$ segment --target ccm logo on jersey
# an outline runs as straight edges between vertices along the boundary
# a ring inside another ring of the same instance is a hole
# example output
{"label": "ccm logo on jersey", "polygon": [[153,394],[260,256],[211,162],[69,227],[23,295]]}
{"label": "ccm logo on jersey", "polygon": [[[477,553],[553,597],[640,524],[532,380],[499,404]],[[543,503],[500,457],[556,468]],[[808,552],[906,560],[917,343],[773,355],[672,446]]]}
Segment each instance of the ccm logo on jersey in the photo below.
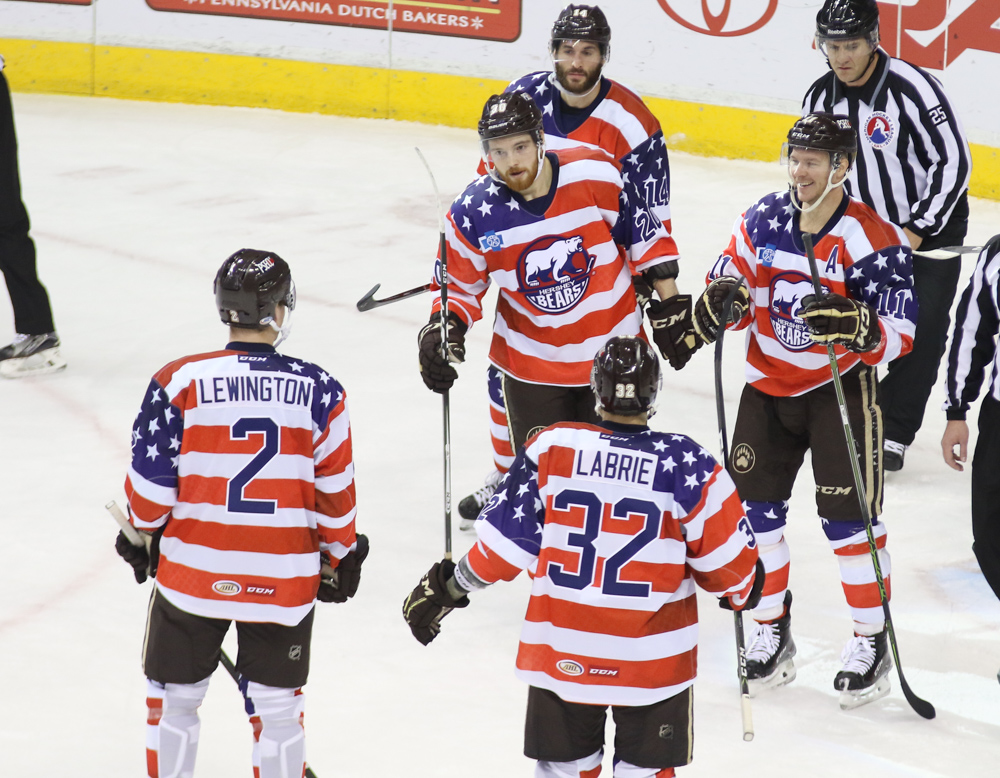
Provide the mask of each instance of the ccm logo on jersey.
{"label": "ccm logo on jersey", "polygon": [[227,596],[234,596],[238,594],[243,590],[239,583],[227,580],[214,582],[212,589],[218,593]]}
{"label": "ccm logo on jersey", "polygon": [[619,668],[615,667],[601,667],[593,666],[588,669],[588,675],[606,677],[616,677],[619,673]]}
{"label": "ccm logo on jersey", "polygon": [[246,590],[248,595],[271,597],[275,596],[276,591],[274,587],[268,587],[256,584],[248,584]]}

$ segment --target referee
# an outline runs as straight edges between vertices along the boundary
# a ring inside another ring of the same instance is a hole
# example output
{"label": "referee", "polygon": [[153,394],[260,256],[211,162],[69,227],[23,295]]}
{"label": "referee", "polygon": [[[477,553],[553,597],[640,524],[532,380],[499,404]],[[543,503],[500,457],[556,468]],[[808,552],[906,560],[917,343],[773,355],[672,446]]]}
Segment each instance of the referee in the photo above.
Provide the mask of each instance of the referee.
{"label": "referee", "polygon": [[945,347],[950,321],[949,317],[961,270],[961,254],[948,251],[946,258],[930,258],[927,253],[943,247],[960,246],[966,236],[969,212],[967,191],[972,161],[962,125],[937,80],[920,68],[888,55],[879,46],[879,12],[876,0],[826,0],[817,16],[816,44],[827,59],[831,71],[811,85],[803,100],[803,114],[819,111],[847,114],[859,133],[859,154],[847,182],[848,192],[876,210],[885,219],[903,227],[913,249],[913,283],[918,301],[918,318],[912,352],[888,364],[888,371],[880,386],[880,402],[884,419],[884,470],[901,470],[905,453],[919,429]]}
{"label": "referee", "polygon": [[972,507],[973,549],[983,573],[996,595],[1000,599],[1000,383],[998,377],[1000,354],[996,347],[996,338],[1000,331],[1000,234],[985,246],[978,259],[975,269],[956,311],[956,320],[947,362],[946,399],[944,406],[948,421],[942,440],[944,460],[953,469],[961,471],[967,458],[969,431],[965,418],[970,405],[979,395],[986,367],[990,366],[990,387],[979,412],[979,433],[972,466]]}

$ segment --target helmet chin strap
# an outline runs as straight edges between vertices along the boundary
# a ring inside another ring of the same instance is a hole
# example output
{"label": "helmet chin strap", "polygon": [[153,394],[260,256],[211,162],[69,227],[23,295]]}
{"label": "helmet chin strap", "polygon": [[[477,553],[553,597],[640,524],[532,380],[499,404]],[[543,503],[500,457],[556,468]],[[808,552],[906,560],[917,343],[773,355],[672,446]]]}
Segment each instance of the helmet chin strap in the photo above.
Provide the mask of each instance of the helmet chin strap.
{"label": "helmet chin strap", "polygon": [[[582,94],[570,91],[564,87],[556,76],[554,68],[548,79],[553,86],[565,97],[574,98],[583,98],[588,96],[601,86],[602,77],[599,77],[591,88]],[[553,59],[553,66],[555,66],[555,59]]]}
{"label": "helmet chin strap", "polygon": [[838,182],[834,183],[833,178],[840,168],[834,168],[830,173],[827,184],[823,192],[817,200],[811,206],[803,206],[798,200],[796,196],[796,185],[790,181],[789,186],[790,199],[793,206],[803,214],[808,213],[816,209],[822,202],[832,189],[842,186],[846,179],[846,175]]}
{"label": "helmet chin strap", "polygon": [[286,307],[282,325],[279,326],[273,318],[269,321],[269,325],[278,335],[272,346],[276,348],[288,338],[291,332],[292,326],[292,310]]}

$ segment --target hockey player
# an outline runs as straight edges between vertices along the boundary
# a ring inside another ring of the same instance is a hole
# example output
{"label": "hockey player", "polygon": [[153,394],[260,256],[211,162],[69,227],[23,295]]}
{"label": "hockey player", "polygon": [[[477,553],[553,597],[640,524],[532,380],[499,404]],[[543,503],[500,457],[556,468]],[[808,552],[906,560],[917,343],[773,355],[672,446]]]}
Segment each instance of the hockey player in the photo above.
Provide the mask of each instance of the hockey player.
{"label": "hockey player", "polygon": [[[632,274],[642,274],[661,298],[646,309],[660,353],[677,365],[685,363],[698,344],[691,323],[691,297],[676,294],[677,263],[674,243],[639,191],[624,182],[620,167],[602,151],[579,148],[545,152],[542,112],[525,92],[511,92],[489,98],[478,127],[488,175],[473,182],[452,204],[446,224],[449,281],[449,361],[463,361],[465,330],[482,316],[481,301],[492,280],[501,286],[490,359],[498,372],[512,445],[521,446],[531,431],[558,421],[597,421],[588,381],[591,354],[610,334],[639,334],[643,316],[631,283]],[[440,393],[450,388],[458,373],[440,354],[439,296],[428,323],[418,335],[422,378],[429,388]]]}
{"label": "hockey player", "polygon": [[132,459],[125,485],[133,526],[154,536],[149,554],[119,534],[116,550],[134,567],[139,583],[155,574],[142,662],[148,680],[147,775],[193,775],[198,738],[198,710],[220,657],[220,647],[231,622],[235,621],[239,640],[238,668],[253,730],[253,767],[258,778],[302,776],[305,762],[302,687],[307,679],[315,601],[344,602],[355,594],[368,547],[366,536],[355,534],[355,496],[350,425],[343,387],[328,373],[311,363],[279,354],[274,348],[289,332],[296,294],[287,263],[272,252],[243,249],[225,260],[214,281],[217,310],[230,332],[226,348],[173,361],[154,374],[132,431]]}
{"label": "hockey player", "polygon": [[4,61],[0,56],[0,267],[6,282],[14,314],[15,337],[12,343],[0,349],[0,377],[13,378],[57,372],[67,366],[60,352],[60,342],[54,326],[49,297],[37,274],[35,245],[29,234],[30,225],[28,214],[22,199],[18,167],[17,144],[9,86],[3,73]]}
{"label": "hockey player", "polygon": [[920,305],[912,352],[890,363],[881,384],[881,404],[885,428],[884,470],[895,471],[902,469],[906,450],[918,432],[946,345],[950,313],[962,267],[959,253],[934,251],[962,244],[968,228],[968,185],[971,169],[970,151],[961,123],[937,79],[921,69],[889,55],[879,47],[879,12],[876,0],[826,0],[817,15],[816,42],[831,70],[811,86],[803,99],[803,113],[822,111],[847,114],[860,135],[858,162],[848,177],[847,192],[876,210],[883,219],[902,226],[912,248],[914,290]]}
{"label": "hockey player", "polygon": [[[782,153],[788,164],[790,191],[764,196],[737,220],[730,243],[708,275],[709,285],[696,304],[695,323],[706,343],[716,339],[723,301],[735,289],[734,329],[748,329],[746,379],[733,437],[731,470],[759,544],[767,580],[747,652],[747,671],[752,693],[793,680],[795,647],[790,631],[789,548],[783,537],[792,485],[807,450],[811,448],[818,514],[840,567],[843,589],[854,620],[854,634],[842,653],[843,667],[834,680],[843,707],[853,707],[888,693],[891,662],[877,581],[854,480],[832,377],[826,344],[834,344],[866,494],[888,597],[890,566],[885,527],[879,520],[883,481],[876,367],[910,350],[916,313],[911,280],[911,252],[902,231],[845,194],[842,187],[857,152],[857,137],[847,117],[816,113],[794,123]],[[823,295],[816,298],[801,234],[812,234]]]}
{"label": "hockey player", "polygon": [[[620,162],[624,178],[640,190],[649,208],[661,221],[668,233],[672,233],[669,197],[669,164],[665,140],[658,121],[635,93],[601,74],[610,57],[611,29],[600,7],[574,4],[566,7],[555,21],[551,32],[550,51],[553,61],[553,70],[531,73],[512,82],[505,92],[523,91],[530,94],[542,111],[547,148],[551,150],[581,146],[602,149]],[[488,371],[492,441],[495,465],[482,487],[460,501],[461,528],[469,529],[513,459],[502,391],[502,373],[492,365]],[[652,291],[641,277],[635,277],[636,290],[643,308],[650,303],[656,308],[664,303],[652,299]],[[671,296],[677,293],[676,286],[666,292]],[[674,259],[678,258],[675,244],[672,249]]]}
{"label": "hockey player", "polygon": [[601,772],[607,706],[611,705],[616,727],[613,775],[619,778],[671,778],[674,768],[692,761],[692,686],[696,674],[698,621],[695,584],[721,599],[722,607],[753,608],[765,583],[753,536],[731,478],[704,448],[684,435],[654,432],[647,426],[661,381],[657,358],[645,340],[627,336],[611,338],[593,360],[591,388],[598,401],[599,424],[558,423],[533,436],[520,450],[506,478],[476,522],[478,542],[456,565],[447,559],[435,564],[404,602],[403,613],[415,637],[426,646],[439,634],[442,617],[469,604],[469,594],[530,569],[532,585],[517,658],[517,675],[529,684],[524,753],[537,761],[537,778],[596,778]]}
{"label": "hockey player", "polygon": [[946,385],[947,397],[943,406],[948,420],[942,441],[944,460],[953,469],[961,471],[967,459],[969,432],[966,416],[970,405],[979,395],[986,366],[991,364],[989,389],[981,404],[978,427],[979,432],[972,468],[972,508],[973,550],[983,573],[996,595],[1000,599],[1000,439],[1000,383],[996,380],[1000,369],[1000,354],[995,345],[1000,329],[1000,234],[989,241],[980,254],[974,271],[959,303],[949,354]]}

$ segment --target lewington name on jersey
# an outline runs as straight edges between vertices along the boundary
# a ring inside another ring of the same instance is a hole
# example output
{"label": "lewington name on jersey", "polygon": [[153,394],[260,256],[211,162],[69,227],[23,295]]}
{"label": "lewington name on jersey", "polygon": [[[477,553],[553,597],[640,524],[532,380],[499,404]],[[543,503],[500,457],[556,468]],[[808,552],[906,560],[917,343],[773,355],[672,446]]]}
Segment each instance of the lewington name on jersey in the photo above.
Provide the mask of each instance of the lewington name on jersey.
{"label": "lewington name on jersey", "polygon": [[574,475],[590,479],[597,479],[609,481],[622,481],[634,484],[641,484],[651,489],[656,470],[657,457],[639,452],[584,450],[577,453],[574,469]]}
{"label": "lewington name on jersey", "polygon": [[263,375],[221,376],[205,379],[197,379],[199,401],[200,405],[231,402],[235,403],[258,402],[280,402],[290,405],[310,407],[312,399],[313,382],[307,380],[285,375]]}

